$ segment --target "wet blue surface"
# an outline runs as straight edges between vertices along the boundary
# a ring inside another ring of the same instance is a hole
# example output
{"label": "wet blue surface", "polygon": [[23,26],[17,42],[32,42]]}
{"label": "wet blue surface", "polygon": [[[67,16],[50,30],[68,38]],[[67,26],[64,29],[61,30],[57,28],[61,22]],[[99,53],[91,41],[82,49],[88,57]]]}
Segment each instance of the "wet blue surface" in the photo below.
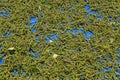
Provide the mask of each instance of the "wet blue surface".
{"label": "wet blue surface", "polygon": [[120,57],[117,57],[116,59],[117,63],[120,63]]}
{"label": "wet blue surface", "polygon": [[30,31],[32,32],[36,32],[38,30],[34,27],[35,26],[31,27]]}
{"label": "wet blue surface", "polygon": [[26,23],[25,25],[28,27],[31,27],[35,25],[31,23],[30,24]]}
{"label": "wet blue surface", "polygon": [[35,24],[36,24],[37,19],[35,18],[37,17],[30,17],[30,23]]}
{"label": "wet blue surface", "polygon": [[4,32],[2,36],[5,37],[9,36],[8,35],[7,32]]}
{"label": "wet blue surface", "polygon": [[91,31],[87,30],[89,31],[83,33],[83,36],[87,39],[88,39],[93,35],[92,31]]}
{"label": "wet blue surface", "polygon": [[84,33],[84,28],[81,27],[80,29],[80,33]]}
{"label": "wet blue surface", "polygon": [[53,34],[52,36],[49,37],[52,39],[53,42],[55,38],[56,40],[58,38],[57,34]]}
{"label": "wet blue surface", "polygon": [[70,33],[68,32],[72,33],[72,30],[66,30],[67,33]]}
{"label": "wet blue surface", "polygon": [[27,75],[26,74],[23,69],[21,75],[22,73],[22,77],[23,76]]}
{"label": "wet blue surface", "polygon": [[10,32],[3,32],[2,36],[5,37],[7,37],[11,35],[12,34],[11,30]]}
{"label": "wet blue surface", "polygon": [[2,16],[8,16],[9,14],[9,12],[8,11],[4,9],[5,10],[1,10],[0,12],[0,16],[4,17]]}
{"label": "wet blue surface", "polygon": [[0,60],[0,64],[3,64],[3,61],[5,57],[5,55],[1,57]]}
{"label": "wet blue surface", "polygon": [[96,10],[92,10],[88,13],[91,14],[98,14],[98,11]]}
{"label": "wet blue surface", "polygon": [[114,21],[113,20],[112,16],[108,16],[108,20],[110,21]]}
{"label": "wet blue surface", "polygon": [[54,43],[55,38],[57,40],[58,39],[58,35],[54,33],[55,34],[50,35],[52,36],[47,36],[46,40],[44,41],[47,42],[48,43],[51,39]]}
{"label": "wet blue surface", "polygon": [[31,49],[30,49],[27,51],[35,57],[33,58],[37,58],[37,53]]}
{"label": "wet blue surface", "polygon": [[84,7],[85,13],[86,11],[86,16],[92,15],[95,14],[97,15],[97,20],[101,20],[103,16],[102,17],[102,13],[101,15],[97,10],[91,10],[89,5],[87,3]]}
{"label": "wet blue surface", "polygon": [[18,74],[18,69],[14,70],[13,70],[10,72],[14,75]]}
{"label": "wet blue surface", "polygon": [[51,39],[47,37],[45,41],[46,42],[48,43],[50,40]]}
{"label": "wet blue surface", "polygon": [[87,13],[88,12],[90,11],[90,7],[87,3],[84,7],[84,9]]}
{"label": "wet blue surface", "polygon": [[37,22],[37,18],[35,17],[30,17],[29,22],[30,20],[30,24],[26,23],[25,26],[33,27],[34,29],[34,26]]}
{"label": "wet blue surface", "polygon": [[120,54],[120,45],[117,49],[116,47],[116,54]]}
{"label": "wet blue surface", "polygon": [[[16,70],[12,70],[11,72],[13,75],[17,75],[18,73],[18,69],[14,69]],[[22,70],[21,75],[24,76],[27,74],[23,71],[25,70]]]}
{"label": "wet blue surface", "polygon": [[40,40],[39,39],[39,35],[38,34],[36,35],[35,36],[36,41]]}
{"label": "wet blue surface", "polygon": [[115,27],[114,23],[113,25],[112,23],[112,29],[116,28]]}
{"label": "wet blue surface", "polygon": [[98,11],[94,10],[89,10],[89,12],[87,12],[87,16],[89,16],[91,14],[98,14]]}
{"label": "wet blue surface", "polygon": [[117,22],[120,23],[120,19],[118,19]]}
{"label": "wet blue surface", "polygon": [[0,16],[4,16],[2,11],[0,11]]}
{"label": "wet blue surface", "polygon": [[76,28],[75,28],[72,30],[72,34],[76,34],[80,32],[81,31]]}
{"label": "wet blue surface", "polygon": [[102,70],[98,69],[98,73],[99,72]]}
{"label": "wet blue surface", "polygon": [[4,10],[5,17],[6,16],[10,15],[8,14],[10,13],[6,10]]}
{"label": "wet blue surface", "polygon": [[103,18],[102,15],[98,15],[100,16],[97,16],[97,20],[101,20]]}
{"label": "wet blue surface", "polygon": [[108,67],[106,67],[104,68],[104,72],[108,71],[112,69],[112,66]]}
{"label": "wet blue surface", "polygon": [[116,75],[120,75],[120,70],[118,69],[116,69],[115,72]]}
{"label": "wet blue surface", "polygon": [[60,12],[63,13],[66,11],[63,9],[61,9]]}

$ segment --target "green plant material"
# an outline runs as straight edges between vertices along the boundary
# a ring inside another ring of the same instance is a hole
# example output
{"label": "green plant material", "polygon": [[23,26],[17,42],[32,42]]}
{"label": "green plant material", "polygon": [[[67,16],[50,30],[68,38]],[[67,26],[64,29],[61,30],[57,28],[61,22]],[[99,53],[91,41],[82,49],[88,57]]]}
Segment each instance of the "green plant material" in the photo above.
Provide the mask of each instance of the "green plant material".
{"label": "green plant material", "polygon": [[[106,80],[120,80],[120,71],[119,73],[120,65],[120,20],[120,5],[119,0],[1,0],[0,3],[0,64],[0,80]],[[33,17],[33,21],[29,21],[31,17]],[[57,37],[51,35],[56,33]],[[1,59],[4,54],[5,56],[3,60]],[[81,32],[80,29],[82,28],[84,29]],[[91,33],[87,33],[87,31],[91,31]],[[47,43],[46,39],[50,39]],[[108,68],[112,65],[112,69]],[[114,71],[117,69],[119,71]],[[88,9],[83,8],[87,7]],[[86,38],[84,37],[89,36]],[[36,37],[37,34],[37,39]]]}

